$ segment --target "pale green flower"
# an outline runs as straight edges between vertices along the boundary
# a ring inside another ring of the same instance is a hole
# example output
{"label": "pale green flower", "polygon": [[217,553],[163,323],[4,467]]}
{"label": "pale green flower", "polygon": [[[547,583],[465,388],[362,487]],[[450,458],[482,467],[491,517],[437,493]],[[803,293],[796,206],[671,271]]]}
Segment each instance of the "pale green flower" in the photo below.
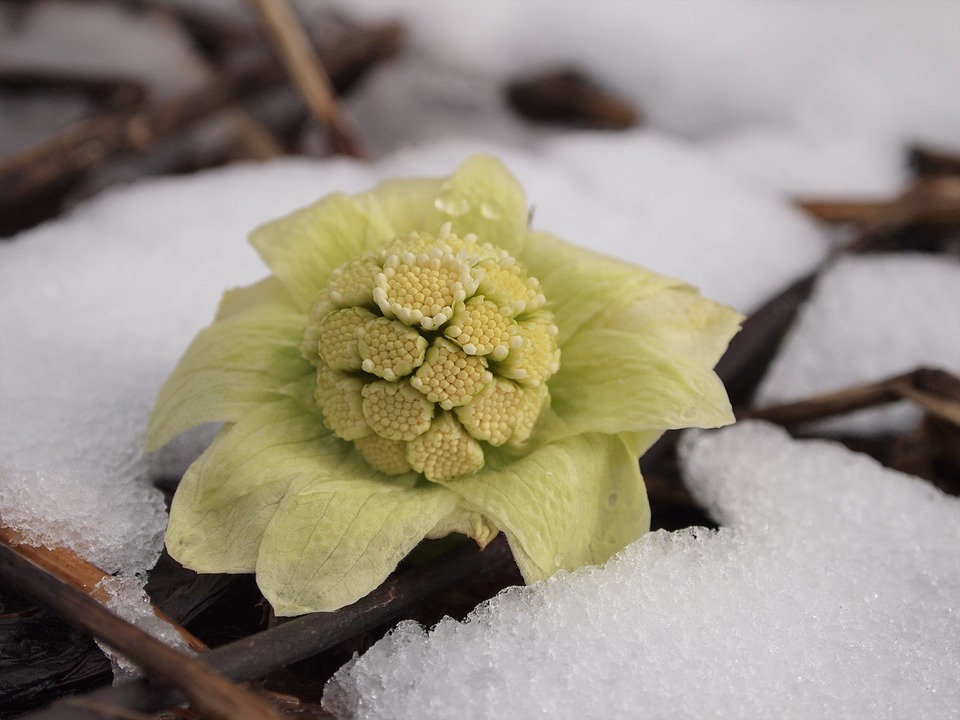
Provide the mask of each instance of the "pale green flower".
{"label": "pale green flower", "polygon": [[336,194],[254,231],[251,242],[274,274],[253,286],[226,293],[214,323],[197,336],[162,390],[148,428],[148,449],[158,448],[194,425],[214,421],[225,423],[212,445],[187,471],[173,501],[166,542],[172,557],[200,572],[255,573],[260,587],[279,615],[334,610],[372,591],[421,540],[462,532],[483,546],[502,530],[527,583],[606,559],[649,530],[649,508],[637,459],[667,428],[720,426],[734,419],[724,389],[712,370],[742,318],[734,311],[702,298],[688,285],[588,251],[528,228],[528,206],[521,187],[496,158],[476,155],[446,179],[394,180],[357,196]]}

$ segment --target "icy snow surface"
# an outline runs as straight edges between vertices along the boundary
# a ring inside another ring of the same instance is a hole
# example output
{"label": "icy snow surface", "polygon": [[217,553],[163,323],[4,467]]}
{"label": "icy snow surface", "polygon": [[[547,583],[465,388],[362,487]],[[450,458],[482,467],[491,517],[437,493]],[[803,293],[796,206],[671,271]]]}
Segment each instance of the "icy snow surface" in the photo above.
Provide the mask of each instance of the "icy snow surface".
{"label": "icy snow surface", "polygon": [[[757,405],[769,405],[796,401],[815,395],[908,372],[922,366],[940,368],[960,375],[960,263],[949,257],[893,254],[845,257],[819,278],[814,293],[802,310],[757,392]],[[872,434],[908,430],[919,422],[923,413],[912,405],[904,403],[856,412],[821,424],[823,430]]]}
{"label": "icy snow surface", "polygon": [[527,144],[541,135],[496,108],[503,105],[502,84],[537,70],[575,65],[636,104],[649,126],[717,146],[717,157],[745,175],[789,192],[817,194],[893,192],[904,179],[904,148],[913,141],[960,148],[960,4],[953,2],[808,2],[804,0],[699,2],[512,2],[505,0],[383,2],[378,0],[340,2],[346,11],[378,19],[401,18],[411,30],[411,48],[405,57],[380,69],[348,102],[372,146],[379,152],[442,134],[468,132]]}
{"label": "icy snow surface", "polygon": [[[106,570],[142,571],[152,565],[160,549],[165,518],[161,496],[147,482],[152,475],[181,473],[210,433],[191,436],[147,463],[140,455],[141,438],[154,396],[195,332],[210,321],[222,289],[259,279],[267,271],[243,240],[249,229],[335,190],[359,191],[390,175],[446,175],[478,146],[474,143],[450,142],[405,152],[368,167],[341,159],[322,162],[287,160],[263,166],[240,166],[179,179],[150,181],[107,194],[64,217],[0,246],[0,508],[6,521],[51,544],[66,544]],[[750,311],[770,293],[821,260],[827,245],[821,233],[781,199],[743,184],[678,142],[646,133],[624,139],[590,135],[555,142],[543,155],[485,144],[505,159],[525,184],[536,209],[536,226],[700,285],[708,295]],[[693,205],[704,209],[699,215],[682,211]]]}
{"label": "icy snow surface", "polygon": [[773,426],[753,422],[685,437],[681,454],[687,484],[723,527],[719,532],[700,529],[650,533],[602,567],[587,568],[525,588],[511,588],[475,610],[463,624],[446,618],[427,634],[417,623],[405,622],[353,663],[343,667],[327,686],[323,705],[343,718],[597,718],[953,718],[960,717],[960,632],[956,610],[960,591],[960,500],[945,496],[923,481],[881,467],[872,460],[825,441],[795,441]]}

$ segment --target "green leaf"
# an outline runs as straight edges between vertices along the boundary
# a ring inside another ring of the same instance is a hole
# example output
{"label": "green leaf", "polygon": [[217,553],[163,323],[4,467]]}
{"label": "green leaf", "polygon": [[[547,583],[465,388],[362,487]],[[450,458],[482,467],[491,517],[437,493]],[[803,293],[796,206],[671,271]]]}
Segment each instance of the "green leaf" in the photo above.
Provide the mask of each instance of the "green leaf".
{"label": "green leaf", "polygon": [[304,312],[310,307],[318,291],[325,288],[333,270],[394,236],[394,231],[383,215],[377,203],[371,202],[369,196],[352,197],[338,192],[285,217],[258,227],[250,236],[250,241],[263,260],[289,292],[297,307]]}
{"label": "green leaf", "polygon": [[285,498],[264,534],[257,563],[257,582],[278,616],[334,610],[356,601],[380,585],[396,566],[457,503],[457,496],[444,488],[406,476],[398,479],[371,479],[371,470],[361,462],[341,468],[342,485],[332,492],[325,486],[299,482]]}
{"label": "green leaf", "polygon": [[180,483],[171,505],[169,522],[166,533],[166,546],[171,556],[187,567],[199,572],[234,573],[247,573],[254,572],[263,533],[287,492],[290,480],[264,480],[252,491],[216,508],[202,509],[199,502],[201,478],[205,465],[216,444],[190,466]]}
{"label": "green leaf", "polygon": [[352,445],[333,436],[323,423],[317,409],[310,410],[294,399],[278,396],[274,401],[260,405],[220,435],[210,449],[199,480],[199,488],[194,501],[201,509],[216,508],[254,491],[266,481],[309,481],[316,484],[339,481],[338,470],[353,452]]}
{"label": "green leaf", "polygon": [[675,287],[641,299],[626,308],[613,308],[582,328],[561,347],[561,369],[550,381],[552,409],[574,432],[597,432],[612,433],[688,427],[715,427],[733,422],[733,414],[723,385],[712,369],[740,323],[740,314],[702,298],[690,287]]}
{"label": "green leaf", "polygon": [[649,530],[650,511],[636,456],[626,442],[617,435],[587,434],[548,444],[519,459],[494,451],[488,451],[488,467],[479,473],[442,483],[486,516],[506,534],[516,561],[527,583],[545,579],[561,569],[572,570],[581,566],[603,562]]}
{"label": "green leaf", "polygon": [[250,307],[206,328],[197,335],[161,389],[148,425],[146,448],[152,452],[188,429],[206,422],[232,422],[279,396],[282,387],[314,371],[313,367],[301,357],[299,344],[306,318],[288,305],[270,304]]}

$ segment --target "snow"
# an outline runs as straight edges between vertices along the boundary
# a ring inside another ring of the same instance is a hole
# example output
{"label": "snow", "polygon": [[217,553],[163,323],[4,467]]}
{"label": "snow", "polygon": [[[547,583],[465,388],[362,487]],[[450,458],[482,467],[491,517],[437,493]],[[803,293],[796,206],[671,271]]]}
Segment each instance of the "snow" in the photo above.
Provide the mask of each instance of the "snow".
{"label": "snow", "polygon": [[338,672],[325,688],[323,706],[340,718],[391,720],[402,718],[667,718],[958,717],[960,660],[955,599],[960,596],[960,501],[915,478],[885,469],[870,459],[825,441],[794,441],[782,430],[755,421],[718,431],[686,435],[680,456],[689,488],[723,528],[717,532],[700,528],[648,534],[603,566],[587,568],[525,588],[510,588],[480,607],[462,623],[446,618],[429,632],[408,621]]}
{"label": "snow", "polygon": [[[884,379],[922,367],[935,367],[960,375],[960,324],[957,313],[960,306],[960,262],[948,257],[897,254],[845,257],[819,278],[813,294],[801,312],[757,392],[756,404],[765,406],[796,401],[815,395]],[[901,432],[918,425],[923,413],[913,405],[901,403],[891,406],[860,411],[819,424],[822,431],[870,434]]]}
{"label": "snow", "polygon": [[511,2],[495,0],[457,2],[357,0],[344,4],[344,10],[371,19],[403,19],[411,30],[408,58],[385,68],[348,103],[355,116],[380,152],[432,137],[464,132],[531,144],[543,135],[490,111],[499,89],[521,73],[573,64],[636,104],[650,127],[718,147],[717,154],[734,169],[789,192],[817,194],[836,192],[858,195],[893,189],[904,179],[904,147],[915,142],[960,149],[960,4],[945,2],[886,2],[881,0],[835,3],[726,1],[706,3],[634,2]]}
{"label": "snow", "polygon": [[135,13],[112,4],[64,2],[60,0],[48,0],[25,8],[6,6],[0,10],[0,60],[5,66],[36,70],[44,69],[73,74],[104,74],[111,77],[138,80],[144,83],[154,100],[163,100],[200,87],[210,76],[209,71],[190,49],[188,41],[176,25],[159,13]]}
{"label": "snow", "polygon": [[[267,272],[242,238],[255,226],[335,190],[359,191],[388,176],[446,174],[480,145],[470,142],[449,142],[401,153],[370,167],[347,161],[285,160],[262,166],[238,166],[184,178],[149,181],[103,195],[66,216],[0,247],[0,503],[7,521],[51,545],[66,544],[109,572],[142,573],[154,563],[160,548],[165,515],[160,493],[150,486],[150,477],[180,473],[209,436],[202,434],[149,461],[141,456],[140,445],[153,397],[194,333],[209,322],[222,289],[253,281]],[[492,147],[517,171],[536,207],[536,224],[580,243],[703,285],[707,293],[745,309],[757,306],[775,288],[810,269],[827,251],[821,232],[779,198],[740,183],[675,140],[640,134],[629,144],[587,135],[555,142],[552,158],[504,146]],[[616,193],[621,184],[646,197],[633,207]],[[690,205],[704,206],[705,215],[694,216],[679,210]],[[629,157],[628,168],[616,171],[615,160]],[[769,253],[770,263],[754,260]]]}
{"label": "snow", "polygon": [[[334,190],[360,191],[391,175],[446,174],[471,152],[484,149],[502,156],[527,188],[537,227],[698,285],[706,295],[748,312],[825,260],[827,232],[793,209],[787,196],[896,196],[906,183],[905,150],[913,141],[960,150],[960,4],[948,2],[666,2],[532,3],[351,0],[346,14],[405,20],[412,36],[405,56],[378,69],[347,102],[377,162],[288,159],[136,184],[104,193],[57,220],[0,244],[0,515],[35,542],[70,547],[111,574],[115,605],[161,636],[169,633],[144,614],[142,580],[160,552],[166,512],[152,479],[178,476],[212,437],[213,427],[191,432],[154,457],[142,457],[142,436],[155,394],[193,335],[210,320],[222,289],[256,280],[267,272],[242,238],[254,227]],[[360,717],[958,717],[960,654],[955,598],[960,596],[958,501],[826,442],[795,442],[766,425],[752,423],[689,437],[682,447],[686,480],[723,529],[652,533],[608,564],[503,593],[462,624],[446,620],[430,632],[408,622],[336,676],[325,701],[340,714]],[[766,405],[934,364],[960,373],[960,273],[956,260],[898,256],[844,259],[823,276],[758,395]],[[163,13],[51,1],[0,10],[0,60],[5,66],[62,67],[139,78],[159,100],[201,87],[209,74]],[[530,125],[506,109],[502,87],[520,74],[574,64],[637,105],[647,128],[625,132],[579,133]],[[0,109],[0,135],[6,155],[80,116],[86,106],[74,98],[19,100]],[[827,430],[892,431],[917,422],[911,407],[820,427]],[[250,12],[244,3],[207,0],[203,7],[234,19]]]}

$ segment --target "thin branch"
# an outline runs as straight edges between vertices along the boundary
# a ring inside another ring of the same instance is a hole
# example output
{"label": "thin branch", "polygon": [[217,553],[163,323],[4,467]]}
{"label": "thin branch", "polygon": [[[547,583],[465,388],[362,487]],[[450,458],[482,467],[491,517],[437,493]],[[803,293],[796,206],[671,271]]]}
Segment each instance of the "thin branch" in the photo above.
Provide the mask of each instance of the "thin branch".
{"label": "thin branch", "polygon": [[231,683],[194,657],[178,652],[105,608],[87,595],[60,581],[7,546],[0,544],[0,575],[20,591],[33,597],[45,606],[128,657],[149,675],[180,689],[200,712],[221,720],[280,720],[280,714],[257,695]]}
{"label": "thin branch", "polygon": [[[132,114],[107,114],[77,122],[56,135],[0,162],[0,209],[12,206],[48,188],[100,165],[109,157],[123,153],[142,153],[151,148],[158,140],[173,135],[188,126],[217,112],[243,98],[277,85],[285,76],[273,58],[263,58],[253,64],[228,71],[199,91]],[[371,65],[396,53],[402,45],[403,28],[396,24],[388,24],[376,28],[362,29],[347,35],[320,53],[335,82],[348,84]]]}
{"label": "thin branch", "polygon": [[295,13],[286,0],[249,0],[260,18],[273,46],[312,114],[328,131],[333,149],[337,153],[361,159],[369,158],[353,126],[337,99],[329,77],[313,48],[308,37]]}
{"label": "thin branch", "polygon": [[[112,598],[100,583],[109,575],[100,568],[85,560],[68,548],[50,548],[29,543],[18,530],[5,525],[0,518],[0,545],[5,545],[61,581],[86,594],[101,604],[105,604]],[[202,641],[161,611],[151,605],[151,609],[156,617],[171,626],[195,652],[205,652],[208,648]]]}
{"label": "thin branch", "polygon": [[887,201],[870,201],[797,199],[794,204],[819,219],[828,222],[849,222],[859,225],[861,229],[859,237],[848,250],[857,251],[865,249],[881,237],[890,235],[915,224],[952,227],[960,226],[960,177],[949,175],[925,177],[915,183],[897,198]]}
{"label": "thin branch", "polygon": [[737,414],[743,418],[758,418],[784,425],[796,425],[904,399],[912,400],[928,413],[960,427],[960,378],[942,370],[921,368],[908,373],[883,380],[813,397],[803,401],[766,408],[743,410]]}
{"label": "thin branch", "polygon": [[[235,682],[258,678],[299,661],[319,654],[342,642],[394,619],[418,605],[423,600],[460,583],[466,578],[484,574],[511,561],[512,555],[502,534],[481,551],[471,542],[465,542],[440,556],[421,565],[408,568],[356,603],[335,612],[305,615],[208,652],[197,659]],[[88,693],[83,698],[97,703],[136,709],[145,712],[154,712],[181,702],[182,698],[178,693],[157,687],[142,678]],[[67,701],[60,701],[45,709],[26,716],[24,720],[94,720],[98,715],[78,713],[75,707],[66,707]]]}

